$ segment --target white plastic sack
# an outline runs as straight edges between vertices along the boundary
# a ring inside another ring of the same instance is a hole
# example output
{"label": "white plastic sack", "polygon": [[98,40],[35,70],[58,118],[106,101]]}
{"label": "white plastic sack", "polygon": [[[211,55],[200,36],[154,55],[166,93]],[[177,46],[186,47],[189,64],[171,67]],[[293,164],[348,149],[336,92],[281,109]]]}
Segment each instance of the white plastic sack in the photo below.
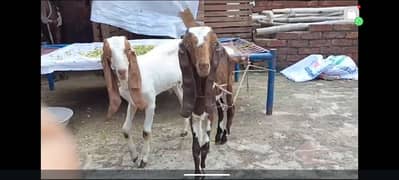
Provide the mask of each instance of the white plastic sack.
{"label": "white plastic sack", "polygon": [[349,56],[341,55],[339,56],[329,56],[326,60],[331,62],[332,66],[333,67],[329,68],[322,73],[323,78],[334,79],[347,79],[358,80],[358,69],[355,63]]}
{"label": "white plastic sack", "polygon": [[280,72],[287,77],[287,78],[296,82],[303,82],[315,79],[315,78],[320,77],[324,79],[349,79],[358,80],[358,69],[356,65],[353,60],[349,57],[344,55],[336,56],[330,56],[324,60],[322,55],[315,54],[309,56],[285,69]]}
{"label": "white plastic sack", "polygon": [[134,33],[155,36],[167,36],[175,38],[179,38],[185,32],[186,28],[178,13],[189,7],[194,17],[198,16],[197,15],[199,0],[183,1],[110,1],[96,1],[98,0],[92,2],[91,13],[91,21],[110,25],[121,28]]}
{"label": "white plastic sack", "polygon": [[321,74],[321,72],[325,70],[329,64],[324,60],[322,55],[311,55],[281,71],[281,73],[287,77],[287,78],[296,82],[303,82],[311,80],[315,78]]}

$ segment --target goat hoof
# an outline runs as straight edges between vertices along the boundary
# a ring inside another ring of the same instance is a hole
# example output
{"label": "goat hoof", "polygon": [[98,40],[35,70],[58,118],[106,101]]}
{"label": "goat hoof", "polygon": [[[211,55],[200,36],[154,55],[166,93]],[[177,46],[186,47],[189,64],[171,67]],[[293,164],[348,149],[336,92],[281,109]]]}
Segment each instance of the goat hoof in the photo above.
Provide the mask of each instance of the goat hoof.
{"label": "goat hoof", "polygon": [[226,143],[227,142],[227,138],[226,137],[222,138],[222,140],[220,141],[220,145],[222,145]]}
{"label": "goat hoof", "polygon": [[201,171],[201,174],[206,174],[205,170],[203,168],[199,171]]}
{"label": "goat hoof", "polygon": [[147,163],[142,160],[141,161],[139,167],[140,168],[144,168],[145,167]]}
{"label": "goat hoof", "polygon": [[137,161],[138,157],[137,155],[136,158],[133,159],[133,163],[135,163]]}
{"label": "goat hoof", "polygon": [[215,145],[222,145],[222,139],[221,138],[217,136],[215,139]]}
{"label": "goat hoof", "polygon": [[182,137],[184,137],[188,135],[188,132],[184,132],[179,135]]}

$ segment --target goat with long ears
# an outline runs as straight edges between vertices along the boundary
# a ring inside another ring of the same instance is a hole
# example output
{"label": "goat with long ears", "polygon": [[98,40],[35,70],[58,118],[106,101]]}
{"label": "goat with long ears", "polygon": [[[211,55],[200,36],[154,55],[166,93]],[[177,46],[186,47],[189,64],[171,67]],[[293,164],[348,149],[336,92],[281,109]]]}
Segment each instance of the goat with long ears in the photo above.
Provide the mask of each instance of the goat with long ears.
{"label": "goat with long ears", "polygon": [[[127,139],[129,149],[133,162],[138,162],[140,167],[144,167],[148,161],[148,156],[150,151],[151,131],[154,116],[156,96],[165,91],[172,89],[177,96],[180,104],[182,104],[182,90],[181,86],[182,80],[181,72],[179,67],[178,52],[179,44],[182,40],[172,40],[159,45],[150,51],[143,55],[137,56],[127,40],[125,36],[115,36],[104,40],[102,60],[104,75],[109,98],[109,106],[107,116],[108,120],[117,111],[121,103],[120,95],[128,102],[127,113],[125,121],[122,128],[124,137]],[[141,160],[137,161],[139,156],[134,145],[131,132],[133,119],[137,110],[144,110],[145,112],[143,135],[144,142]],[[182,135],[187,134],[189,121],[186,117],[184,130]]]}
{"label": "goat with long ears", "polygon": [[[181,111],[181,115],[186,118],[190,118],[190,123],[192,131],[193,139],[192,151],[194,160],[195,170],[196,173],[203,173],[206,158],[209,151],[209,147],[211,126],[213,119],[214,109],[217,108],[219,119],[215,140],[216,144],[222,144],[226,143],[234,114],[234,108],[232,94],[233,73],[234,65],[223,46],[218,42],[216,33],[209,26],[198,26],[188,8],[180,14],[184,23],[188,29],[185,34],[179,48],[179,60],[183,78],[183,103]],[[222,83],[226,91],[222,91],[219,87]],[[224,113],[227,113],[227,121],[224,117]]]}
{"label": "goat with long ears", "polygon": [[[120,56],[118,57],[112,57],[112,51],[108,42],[106,38],[104,41],[103,47],[102,62],[105,80],[109,97],[109,102],[110,102],[107,115],[107,119],[110,119],[113,114],[117,111],[121,103],[121,100],[118,87],[118,75],[120,76],[123,81],[127,74],[124,73],[128,73],[128,84],[129,92],[132,98],[134,103],[140,111],[147,107],[147,104],[143,98],[141,92],[141,80],[140,69],[139,69],[135,52],[131,48],[129,42],[125,39],[124,43],[124,47],[123,51],[128,61],[128,66],[122,67],[116,67],[118,74],[112,72],[111,67],[111,59],[115,59],[120,58],[124,59],[123,54],[114,52],[114,56]],[[115,37],[109,40],[115,40],[115,38],[122,38],[120,37]]]}

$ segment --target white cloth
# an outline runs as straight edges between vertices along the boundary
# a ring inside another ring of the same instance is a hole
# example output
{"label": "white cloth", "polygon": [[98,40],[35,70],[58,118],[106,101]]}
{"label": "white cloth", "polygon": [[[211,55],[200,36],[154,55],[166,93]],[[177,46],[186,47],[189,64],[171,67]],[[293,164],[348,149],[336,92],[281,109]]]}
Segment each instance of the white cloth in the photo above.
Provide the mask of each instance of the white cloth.
{"label": "white cloth", "polygon": [[[51,73],[55,71],[81,71],[102,70],[101,57],[97,58],[89,58],[85,56],[81,55],[98,48],[102,49],[103,43],[101,42],[95,42],[93,43],[75,43],[65,47],[56,50],[50,53],[41,56],[41,74],[46,74]],[[132,46],[139,45],[150,45],[157,46],[163,43],[170,41],[175,41],[175,39],[142,39],[138,40],[128,40]]]}
{"label": "white cloth", "polygon": [[91,11],[91,21],[110,25],[121,28],[134,33],[146,35],[161,36],[167,36],[175,38],[179,38],[184,33],[186,29],[178,13],[189,7],[195,18],[197,15],[199,0],[191,0],[189,1],[93,1]]}

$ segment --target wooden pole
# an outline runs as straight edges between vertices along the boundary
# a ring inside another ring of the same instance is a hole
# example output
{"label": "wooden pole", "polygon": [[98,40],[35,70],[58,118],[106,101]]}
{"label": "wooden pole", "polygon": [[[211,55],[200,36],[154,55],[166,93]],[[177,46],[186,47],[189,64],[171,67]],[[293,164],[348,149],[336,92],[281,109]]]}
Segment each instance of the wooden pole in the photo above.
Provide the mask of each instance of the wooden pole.
{"label": "wooden pole", "polygon": [[280,32],[297,31],[301,30],[305,30],[310,26],[308,25],[317,24],[351,24],[355,23],[351,20],[332,20],[334,21],[329,21],[313,23],[303,23],[289,24],[277,26],[263,28],[259,28],[255,30],[256,35],[261,35],[272,34]]}
{"label": "wooden pole", "polygon": [[327,21],[336,20],[345,19],[342,17],[322,17],[312,16],[310,17],[303,17],[289,18],[291,17],[285,18],[275,18],[274,20],[275,22],[290,23],[296,23],[300,22],[304,23],[309,22],[316,22]]}
{"label": "wooden pole", "polygon": [[358,8],[355,6],[346,6],[342,7],[334,7],[316,8],[294,8],[276,9],[272,10],[274,14],[289,13],[330,13],[338,11],[342,11],[349,8]]}

